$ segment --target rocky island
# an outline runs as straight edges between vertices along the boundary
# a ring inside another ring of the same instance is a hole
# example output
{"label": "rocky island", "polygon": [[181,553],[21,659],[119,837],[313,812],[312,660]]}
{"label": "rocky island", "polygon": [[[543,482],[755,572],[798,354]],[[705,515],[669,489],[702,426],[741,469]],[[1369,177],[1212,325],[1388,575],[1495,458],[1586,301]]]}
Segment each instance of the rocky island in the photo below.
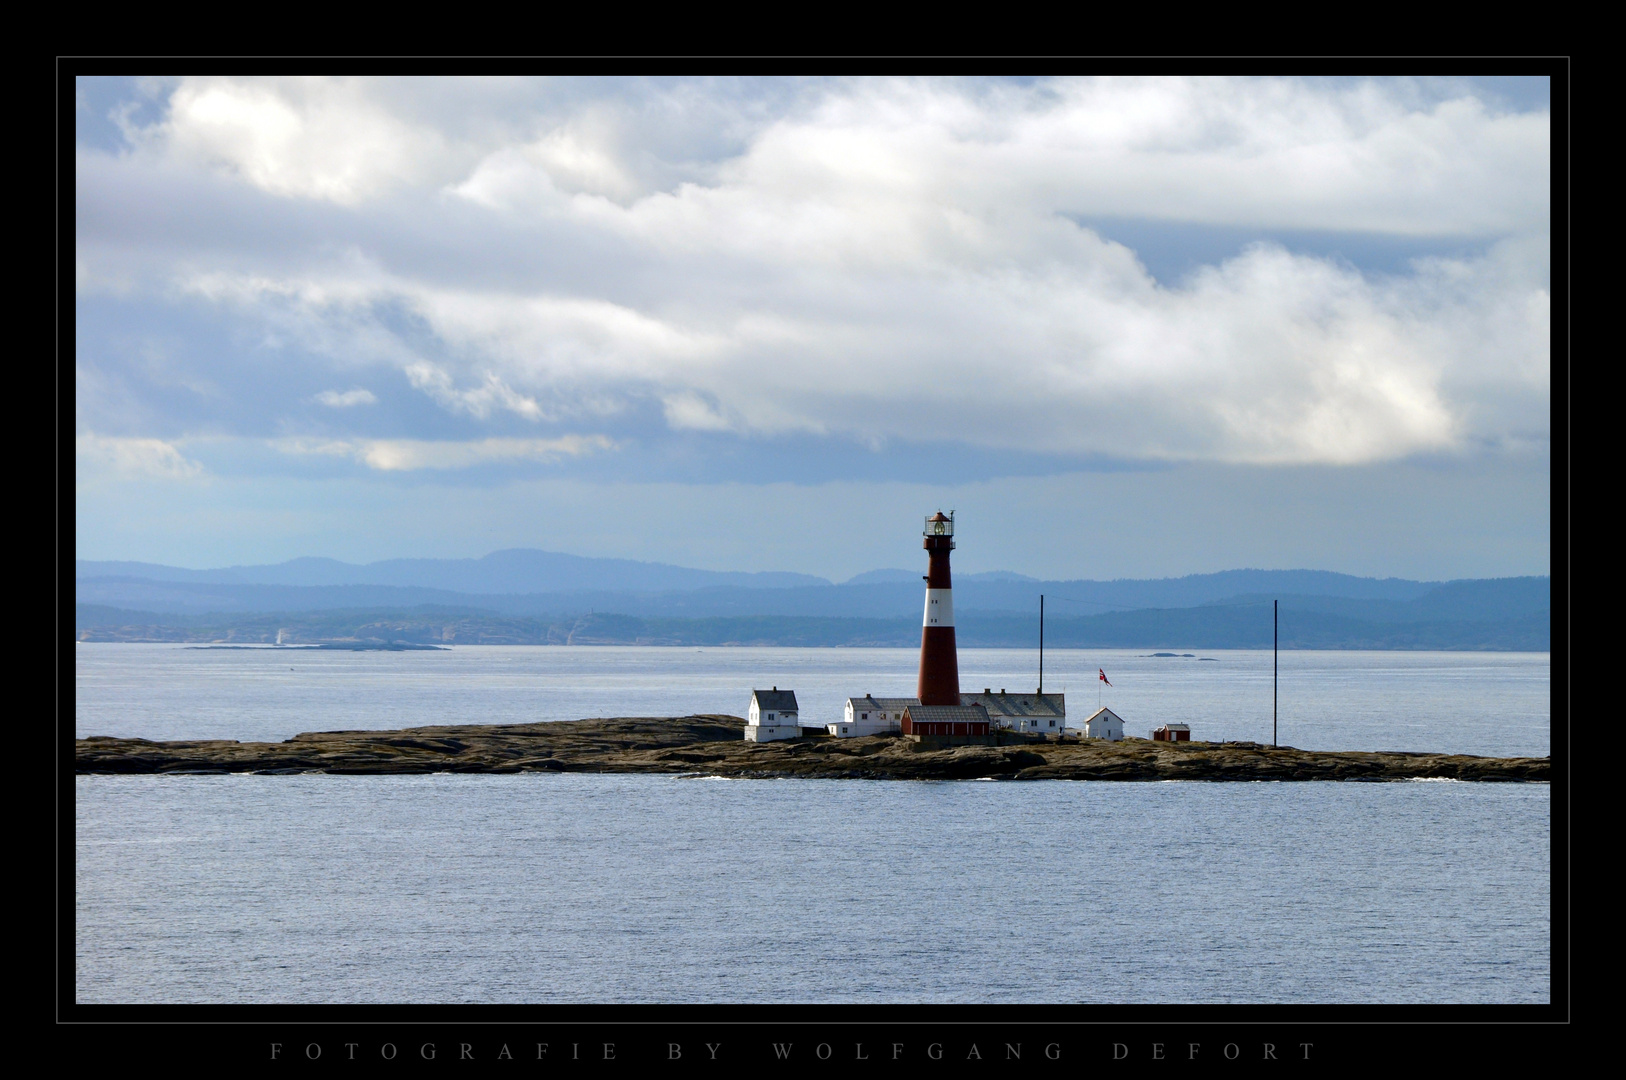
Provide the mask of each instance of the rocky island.
{"label": "rocky island", "polygon": [[1131,738],[1116,742],[1094,739],[1024,739],[1006,744],[933,748],[892,735],[845,739],[811,738],[763,743],[743,741],[744,718],[714,714],[669,718],[619,718],[513,725],[456,725],[387,730],[302,733],[280,743],[247,743],[223,740],[169,741],[97,737],[75,740],[75,766],[78,773],[125,774],[379,774],[563,772],[667,773],[748,778],[794,777],[917,780],[1004,779],[1260,781],[1454,779],[1468,781],[1549,781],[1550,758],[1496,758],[1420,752],[1342,752],[1310,751],[1245,742],[1160,742]]}

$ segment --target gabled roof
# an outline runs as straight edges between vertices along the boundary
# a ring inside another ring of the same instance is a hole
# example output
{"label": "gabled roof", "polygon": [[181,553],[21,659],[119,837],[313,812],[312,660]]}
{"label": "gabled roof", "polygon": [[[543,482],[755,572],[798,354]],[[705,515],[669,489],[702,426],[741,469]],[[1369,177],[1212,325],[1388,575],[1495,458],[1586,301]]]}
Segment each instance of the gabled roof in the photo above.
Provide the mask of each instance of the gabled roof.
{"label": "gabled roof", "polygon": [[961,705],[982,705],[991,715],[1024,717],[1032,716],[1061,718],[1065,716],[1065,700],[1062,694],[1010,694],[1000,693],[961,694]]}
{"label": "gabled roof", "polygon": [[988,722],[989,718],[986,710],[981,705],[961,706],[934,706],[912,705],[907,708],[907,714],[912,722]]}
{"label": "gabled roof", "polygon": [[856,709],[861,710],[865,709],[900,712],[909,707],[920,705],[920,699],[911,697],[882,697],[878,698],[871,695],[866,695],[862,697],[849,697],[848,702]]}
{"label": "gabled roof", "polygon": [[769,710],[783,712],[799,712],[794,692],[773,690],[765,691],[753,689],[753,699],[761,710]]}
{"label": "gabled roof", "polygon": [[1121,723],[1123,722],[1121,717],[1119,717],[1108,708],[1101,707],[1087,719],[1086,724],[1099,718],[1104,719],[1116,720]]}

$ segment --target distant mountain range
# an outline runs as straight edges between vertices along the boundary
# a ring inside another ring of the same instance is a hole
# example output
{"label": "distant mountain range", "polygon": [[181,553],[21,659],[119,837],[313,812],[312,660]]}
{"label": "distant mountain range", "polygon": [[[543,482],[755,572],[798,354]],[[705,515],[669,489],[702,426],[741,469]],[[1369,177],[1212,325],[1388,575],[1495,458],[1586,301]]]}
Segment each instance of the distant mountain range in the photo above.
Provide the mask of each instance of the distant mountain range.
{"label": "distant mountain range", "polygon": [[[273,643],[281,633],[286,643],[341,642],[448,644],[885,646],[910,647],[920,644],[919,619],[882,619],[748,616],[690,619],[648,618],[603,612],[563,618],[540,618],[428,607],[402,611],[383,610],[181,615],[132,611],[80,604],[76,611],[76,636],[83,641],[139,641]],[[1391,649],[1545,651],[1551,648],[1547,614],[1496,620],[1425,620],[1379,623],[1331,613],[1285,609],[1280,614],[1283,649]],[[1272,645],[1272,613],[1269,604],[1114,612],[1081,619],[1046,620],[1046,645],[1052,648],[1257,649]],[[957,638],[962,647],[1036,647],[1037,618],[974,612],[959,621]]]}
{"label": "distant mountain range", "polygon": [[[383,640],[394,632],[401,640],[709,644],[908,644],[917,642],[922,576],[902,569],[875,570],[838,585],[806,574],[714,572],[659,564],[514,549],[466,560],[397,560],[361,565],[311,557],[273,565],[194,570],[142,563],[81,561],[76,564],[76,635],[83,640],[274,640],[278,628],[290,631],[290,640]],[[1363,578],[1321,571],[1236,570],[1171,579],[1043,581],[1003,571],[956,576],[955,599],[963,645],[1022,645],[1036,639],[1038,597],[1047,599],[1047,640],[1058,646],[1224,648],[1269,645],[1269,604],[1281,602],[1285,646],[1303,648],[1472,648],[1544,650],[1550,647],[1550,577],[1433,582]]]}
{"label": "distant mountain range", "polygon": [[[81,602],[160,612],[283,611],[449,605],[536,616],[597,611],[659,617],[763,615],[885,618],[906,616],[921,605],[921,574],[899,569],[871,571],[840,585],[813,576],[790,573],[728,573],[614,559],[597,559],[515,549],[469,560],[394,560],[364,565],[308,557],[274,565],[195,570],[143,563],[79,561],[76,565],[76,598]],[[1099,581],[1081,580],[1043,581],[1003,571],[955,576],[956,608],[965,610],[1036,611],[1039,594],[1045,593],[1059,616],[1156,607],[1186,607],[1252,595],[1287,595],[1404,602],[1422,597],[1442,583],[1363,578],[1321,571],[1237,570],[1167,579]]]}
{"label": "distant mountain range", "polygon": [[750,588],[780,588],[831,584],[825,578],[789,572],[720,572],[620,559],[582,557],[530,549],[510,549],[492,553],[479,559],[396,559],[364,564],[351,564],[328,558],[307,557],[276,564],[197,570],[146,563],[76,561],[76,578],[120,578],[209,585],[274,585],[308,587],[363,585],[421,588],[471,594],[517,594],[591,590],[632,591],[681,590],[723,585]]}

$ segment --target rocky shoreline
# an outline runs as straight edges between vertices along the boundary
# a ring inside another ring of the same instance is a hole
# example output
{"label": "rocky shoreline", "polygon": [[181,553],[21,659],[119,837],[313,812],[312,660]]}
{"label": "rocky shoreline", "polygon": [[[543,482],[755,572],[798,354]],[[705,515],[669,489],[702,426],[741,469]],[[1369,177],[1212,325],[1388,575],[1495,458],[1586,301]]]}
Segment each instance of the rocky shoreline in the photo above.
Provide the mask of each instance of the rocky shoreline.
{"label": "rocky shoreline", "polygon": [[1451,779],[1469,781],[1549,781],[1550,758],[1495,758],[1415,752],[1323,752],[1248,743],[1161,743],[1143,739],[1042,741],[1022,739],[1004,745],[931,748],[895,736],[843,739],[812,738],[760,744],[743,741],[744,719],[720,714],[671,718],[623,718],[515,725],[452,725],[385,731],[306,732],[279,743],[246,743],[222,740],[162,742],[102,737],[75,740],[75,764],[78,774],[388,774],[559,772],[665,773],[745,778],[786,777],[922,780],[976,779],[1161,780],[1243,781]]}

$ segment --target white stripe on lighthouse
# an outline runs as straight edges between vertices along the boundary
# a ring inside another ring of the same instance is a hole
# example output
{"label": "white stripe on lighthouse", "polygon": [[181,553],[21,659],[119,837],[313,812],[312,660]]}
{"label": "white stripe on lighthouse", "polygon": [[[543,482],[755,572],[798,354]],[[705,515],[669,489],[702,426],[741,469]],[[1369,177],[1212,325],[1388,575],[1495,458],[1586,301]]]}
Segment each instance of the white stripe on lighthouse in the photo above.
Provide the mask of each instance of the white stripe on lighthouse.
{"label": "white stripe on lighthouse", "polygon": [[953,627],[954,623],[951,589],[929,589],[926,593],[923,627]]}

